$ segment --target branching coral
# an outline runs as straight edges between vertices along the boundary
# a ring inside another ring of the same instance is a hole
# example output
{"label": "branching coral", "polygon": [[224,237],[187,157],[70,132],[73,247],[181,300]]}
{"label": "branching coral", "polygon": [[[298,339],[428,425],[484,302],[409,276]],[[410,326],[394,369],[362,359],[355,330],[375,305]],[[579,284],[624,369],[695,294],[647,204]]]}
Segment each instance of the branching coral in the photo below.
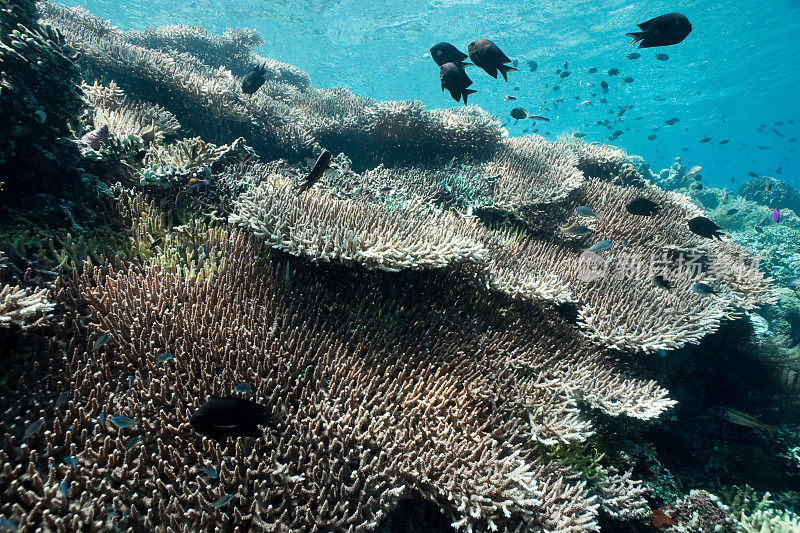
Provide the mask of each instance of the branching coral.
{"label": "branching coral", "polygon": [[50,317],[50,313],[55,305],[49,300],[47,289],[30,290],[3,284],[0,288],[0,328],[15,325],[25,330],[45,324]]}
{"label": "branching coral", "polygon": [[[23,527],[70,528],[203,529],[209,524],[230,528],[323,531],[363,531],[372,527],[407,493],[414,492],[438,505],[460,530],[474,531],[498,528],[579,532],[596,530],[597,500],[586,492],[585,482],[568,482],[562,469],[540,457],[527,445],[540,412],[552,416],[566,408],[576,395],[608,410],[624,388],[606,357],[581,339],[562,317],[540,310],[507,314],[476,312],[458,303],[439,310],[376,299],[367,279],[333,288],[298,278],[286,265],[274,264],[265,248],[236,232],[214,243],[226,266],[202,281],[182,269],[167,270],[157,264],[86,270],[58,293],[64,309],[85,310],[87,318],[74,320],[75,335],[61,354],[61,371],[47,375],[45,386],[26,389],[30,402],[3,403],[20,432],[42,417],[45,431],[30,431],[24,442],[8,433],[0,455],[3,496],[0,511]],[[280,415],[259,439],[217,443],[196,434],[188,424],[189,415],[209,396],[229,394],[242,381],[253,387],[254,398]],[[624,407],[614,413],[659,412],[669,405],[661,391],[642,384],[631,387]],[[137,421],[133,427],[119,429],[108,421],[119,414]],[[569,433],[581,439],[591,428],[581,421]],[[220,479],[203,477],[199,467],[214,467]],[[111,334],[106,346],[92,348],[103,331]],[[50,404],[57,391],[69,391],[69,400]],[[523,371],[537,377],[523,386],[517,374]],[[219,509],[211,504],[228,493],[231,500]],[[173,359],[159,362],[157,355],[166,351]]]}
{"label": "branching coral", "polygon": [[117,85],[112,81],[107,88],[97,84],[89,85],[84,84],[83,89],[88,101],[94,106],[93,123],[95,128],[107,125],[111,133],[121,138],[131,135],[158,140],[165,135],[176,135],[181,126],[172,114],[160,106],[141,102],[132,102]]}
{"label": "branching coral", "polygon": [[390,271],[405,269],[438,268],[463,262],[481,264],[489,260],[485,248],[474,236],[480,233],[477,225],[449,214],[421,214],[399,209],[391,210],[378,205],[338,200],[329,195],[312,190],[299,195],[289,182],[268,181],[243,194],[238,203],[238,208],[230,219],[232,223],[247,227],[273,247],[295,255],[307,256],[316,261],[335,261],[346,264],[357,263],[367,267]]}

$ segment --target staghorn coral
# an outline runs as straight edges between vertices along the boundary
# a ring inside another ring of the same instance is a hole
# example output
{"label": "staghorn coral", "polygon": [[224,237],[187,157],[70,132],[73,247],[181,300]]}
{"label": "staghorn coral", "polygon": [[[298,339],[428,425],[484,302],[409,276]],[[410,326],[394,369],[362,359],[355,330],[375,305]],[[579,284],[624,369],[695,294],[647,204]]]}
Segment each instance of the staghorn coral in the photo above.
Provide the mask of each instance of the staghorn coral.
{"label": "staghorn coral", "polygon": [[47,289],[28,290],[23,288],[2,284],[0,288],[0,328],[15,326],[25,330],[37,327],[47,323],[54,305],[49,299]]}
{"label": "staghorn coral", "polygon": [[648,510],[647,502],[644,497],[646,491],[641,481],[632,479],[632,473],[629,471],[622,474],[613,471],[602,486],[603,491],[602,498],[602,509],[609,516],[616,519],[629,520],[642,517]]}
{"label": "staghorn coral", "polygon": [[[415,493],[439,506],[458,529],[471,531],[495,529],[578,532],[597,530],[598,503],[582,481],[569,481],[567,472],[537,455],[527,442],[553,419],[567,426],[577,396],[609,413],[654,416],[672,404],[657,387],[619,378],[605,355],[582,340],[562,317],[533,308],[524,313],[476,312],[458,302],[440,310],[389,301],[373,292],[368,279],[333,287],[303,280],[285,264],[275,264],[266,249],[240,233],[221,233],[211,246],[227,261],[211,277],[198,280],[183,269],[167,270],[157,263],[88,269],[58,290],[63,307],[88,315],[71,319],[76,334],[60,349],[60,370],[45,370],[46,387],[20,388],[28,400],[2,404],[19,430],[42,417],[46,426],[21,443],[3,421],[6,437],[0,455],[1,512],[23,527],[67,528],[204,529],[208,526],[283,531],[363,531],[372,527],[407,494]],[[256,399],[282,415],[261,439],[213,442],[194,433],[186,421],[207,396],[228,394],[241,381],[251,384]],[[106,421],[120,413],[138,421],[134,427],[120,430]],[[578,420],[567,434],[584,439],[591,431],[590,423]],[[52,407],[53,395],[67,389],[71,394],[63,407]],[[91,347],[100,332],[111,332],[110,342],[97,350]],[[206,479],[197,471],[202,465],[215,467],[219,480]],[[226,493],[233,499],[219,510],[210,504]],[[159,365],[155,357],[166,350],[175,357]],[[77,461],[74,469],[62,461],[68,454]],[[517,378],[523,369],[531,379]]]}
{"label": "staghorn coral", "polygon": [[628,154],[619,148],[594,142],[588,142],[577,139],[572,139],[555,143],[564,149],[575,154],[577,160],[576,167],[585,174],[587,178],[593,178],[624,186],[631,185],[642,187],[648,185],[648,181],[638,172],[632,162],[628,160]]}
{"label": "staghorn coral", "polygon": [[290,182],[268,181],[242,194],[238,202],[237,208],[230,218],[231,223],[249,228],[272,247],[296,255],[308,256],[315,261],[335,261],[345,264],[356,263],[367,267],[396,272],[401,269],[438,268],[462,262],[481,264],[488,260],[486,250],[474,237],[480,232],[476,224],[444,213],[426,215],[403,209],[389,210],[383,207],[370,204],[339,200],[329,195],[312,190],[299,196]]}

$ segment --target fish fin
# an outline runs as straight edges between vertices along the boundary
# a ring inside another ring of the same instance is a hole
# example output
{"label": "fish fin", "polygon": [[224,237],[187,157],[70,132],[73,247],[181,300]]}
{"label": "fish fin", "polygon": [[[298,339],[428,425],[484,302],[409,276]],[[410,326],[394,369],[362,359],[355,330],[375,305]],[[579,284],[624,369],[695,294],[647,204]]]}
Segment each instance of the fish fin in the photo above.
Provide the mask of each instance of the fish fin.
{"label": "fish fin", "polygon": [[[645,33],[643,32],[634,32],[632,33],[626,33],[625,35],[632,38],[632,42],[628,45],[628,47],[632,46],[638,42],[642,41],[645,37]],[[642,44],[641,42],[638,48],[643,48]]]}
{"label": "fish fin", "polygon": [[646,31],[653,22],[658,19],[662,17],[663,15],[661,16],[655,17],[637,25],[637,27],[641,29],[642,31]]}
{"label": "fish fin", "polygon": [[505,81],[508,81],[507,76],[507,72],[515,72],[519,70],[515,68],[502,64],[498,66],[498,70],[499,70]]}
{"label": "fish fin", "polygon": [[465,89],[462,92],[463,101],[466,106],[467,104],[467,99],[469,94],[472,94],[478,92],[477,90]]}
{"label": "fish fin", "polygon": [[456,90],[449,90],[450,93],[452,98],[457,101],[459,101],[461,94]]}
{"label": "fish fin", "polygon": [[493,66],[488,66],[483,69],[489,74],[489,75],[496,79],[497,79],[497,68]]}

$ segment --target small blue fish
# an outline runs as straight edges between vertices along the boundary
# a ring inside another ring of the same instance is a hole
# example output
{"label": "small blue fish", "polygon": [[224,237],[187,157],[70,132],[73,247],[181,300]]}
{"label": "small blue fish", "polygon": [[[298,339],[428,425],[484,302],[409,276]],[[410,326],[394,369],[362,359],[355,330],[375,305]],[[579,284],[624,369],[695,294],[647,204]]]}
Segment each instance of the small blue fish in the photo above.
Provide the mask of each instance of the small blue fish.
{"label": "small blue fish", "polygon": [[718,293],[714,289],[714,288],[707,284],[700,282],[692,284],[691,288],[693,291],[702,296],[717,295]]}
{"label": "small blue fish", "polygon": [[121,517],[121,515],[119,512],[115,511],[111,511],[107,513],[107,516],[112,519]]}
{"label": "small blue fish", "polygon": [[601,240],[589,248],[585,249],[585,251],[593,252],[604,251],[610,249],[613,245],[612,241],[608,240]]}
{"label": "small blue fish", "polygon": [[130,391],[133,387],[134,379],[136,378],[132,375],[129,375],[127,379],[128,379],[128,391]]}
{"label": "small blue fish", "polygon": [[214,468],[207,466],[203,466],[198,469],[203,473],[204,473],[209,476],[209,478],[213,479],[217,479],[218,478],[218,474]]}
{"label": "small blue fish", "polygon": [[104,424],[105,422],[105,416],[103,413],[99,413],[97,417],[97,419],[100,424]]}
{"label": "small blue fish", "polygon": [[0,520],[0,531],[17,532],[18,528],[17,524],[13,520],[3,517]]}
{"label": "small blue fish", "polygon": [[628,245],[628,240],[623,238],[620,242],[620,247],[624,247]]}
{"label": "small blue fish", "polygon": [[126,441],[124,446],[126,450],[130,450],[135,446],[141,441],[141,436],[137,435],[138,436],[133,436],[128,438]]}
{"label": "small blue fish", "polygon": [[54,403],[55,408],[58,408],[66,402],[69,397],[69,392],[67,391],[62,391],[57,397]]}
{"label": "small blue fish", "polygon": [[40,418],[29,425],[26,429],[23,436],[23,441],[27,440],[31,436],[41,429],[45,422],[43,418]]}
{"label": "small blue fish", "polygon": [[159,354],[156,358],[156,363],[158,364],[166,362],[171,360],[174,358],[173,354],[172,354],[168,352],[166,352]]}
{"label": "small blue fish", "polygon": [[94,342],[94,350],[98,349],[107,343],[111,336],[111,334],[110,333],[106,333],[102,335]]}
{"label": "small blue fish", "polygon": [[138,423],[138,421],[124,416],[116,416],[111,418],[112,423],[119,428],[128,428],[136,426]]}
{"label": "small blue fish", "polygon": [[211,504],[214,507],[218,509],[223,507],[229,503],[233,498],[233,495],[229,494],[225,494],[220,498],[218,500]]}
{"label": "small blue fish", "polygon": [[68,481],[64,480],[60,485],[60,488],[62,493],[64,497],[64,499],[68,499],[68,493],[69,485]]}
{"label": "small blue fish", "polygon": [[245,383],[241,383],[234,388],[234,391],[239,392],[252,394],[253,390],[249,384]]}
{"label": "small blue fish", "polygon": [[589,208],[585,206],[579,206],[575,208],[575,211],[582,216],[591,217],[597,217],[599,216],[595,213]]}
{"label": "small blue fish", "polygon": [[77,462],[75,458],[71,456],[67,456],[64,460],[65,463],[69,466],[73,468],[77,468]]}

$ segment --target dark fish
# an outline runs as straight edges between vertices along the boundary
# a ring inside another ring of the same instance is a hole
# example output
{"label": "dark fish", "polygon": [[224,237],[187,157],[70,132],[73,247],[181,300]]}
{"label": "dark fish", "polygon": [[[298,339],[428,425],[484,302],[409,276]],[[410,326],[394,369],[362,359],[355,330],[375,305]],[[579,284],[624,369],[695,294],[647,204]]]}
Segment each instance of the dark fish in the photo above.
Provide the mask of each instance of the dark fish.
{"label": "dark fish", "polygon": [[660,61],[667,61],[669,58],[668,54],[662,53],[660,53],[655,55],[655,59],[659,60]]}
{"label": "dark fish", "polygon": [[504,97],[504,101],[516,101],[517,99],[516,97],[508,95],[505,95]]}
{"label": "dark fish", "polygon": [[56,399],[54,404],[55,408],[58,408],[66,402],[69,397],[69,393],[68,391],[64,391],[60,393],[59,394]]}
{"label": "dark fish", "polygon": [[555,84],[552,88],[553,91],[557,91],[560,90],[560,86],[556,85]]}
{"label": "dark fish", "polygon": [[584,251],[592,252],[596,252],[605,251],[611,248],[613,245],[612,241],[608,240],[602,240],[588,248],[584,249]]}
{"label": "dark fish", "polygon": [[615,68],[611,68],[613,69],[609,69],[607,73],[608,73],[609,76],[615,76],[619,74],[620,73],[619,69]]}
{"label": "dark fish", "polygon": [[628,54],[627,57],[628,60],[635,60],[641,57],[640,53],[636,52],[635,52]]}
{"label": "dark fish", "polygon": [[507,80],[507,72],[517,71],[517,69],[504,64],[512,61],[489,39],[479,39],[468,44],[468,53],[470,58],[476,66],[484,70],[493,78],[497,78],[498,69],[506,82]]}
{"label": "dark fish", "polygon": [[736,208],[730,208],[726,213],[726,215],[732,215],[736,214],[739,210]]}
{"label": "dark fish", "polygon": [[217,500],[211,504],[213,507],[218,509],[223,507],[229,503],[233,498],[233,495],[229,494],[225,494]]}
{"label": "dark fish", "polygon": [[516,107],[511,110],[510,115],[513,118],[517,120],[521,120],[527,118],[528,116],[527,112],[524,108],[518,107]]}
{"label": "dark fish", "polygon": [[462,65],[469,64],[462,62],[469,57],[450,43],[440,42],[433,46],[430,50],[431,57],[439,67],[446,63],[450,62]]}
{"label": "dark fish", "polygon": [[542,116],[534,115],[529,115],[529,117],[531,120],[538,121],[542,121],[549,122],[550,119]]}
{"label": "dark fish", "polygon": [[243,93],[248,94],[253,94],[266,82],[266,71],[263,66],[258,65],[244,75],[241,88]]}
{"label": "dark fish", "polygon": [[538,64],[536,61],[530,60],[526,62],[526,63],[530,71],[531,72],[535,72],[538,68]]}
{"label": "dark fish", "polygon": [[657,287],[668,290],[673,288],[673,285],[661,275],[654,275],[651,279],[653,284]]}
{"label": "dark fish", "polygon": [[707,143],[712,140],[711,139],[711,138],[707,136],[703,138],[698,142],[703,143]]}
{"label": "dark fish", "polygon": [[218,474],[216,470],[212,467],[208,466],[203,466],[198,469],[203,473],[206,474],[209,478],[213,479],[217,479],[218,478]]}
{"label": "dark fish", "polygon": [[600,84],[601,88],[605,91],[603,92],[607,92],[609,87],[606,81],[604,79]]}
{"label": "dark fish", "polygon": [[749,171],[748,174],[750,176],[757,179],[758,175],[757,173],[753,171]]}
{"label": "dark fish", "polygon": [[136,446],[142,439],[141,435],[135,435],[137,436],[132,436],[127,439],[126,440],[124,446],[126,450],[130,450]]}
{"label": "dark fish", "polygon": [[670,13],[649,20],[638,25],[640,32],[626,33],[627,36],[632,38],[633,40],[629,46],[639,42],[638,48],[647,48],[661,46],[666,46],[678,44],[686,38],[692,30],[691,24],[685,16],[679,13]]}
{"label": "dark fish", "polygon": [[111,336],[111,334],[110,333],[106,333],[97,338],[93,345],[94,349],[98,349],[107,343]]}
{"label": "dark fish", "polygon": [[463,67],[458,64],[449,61],[440,67],[440,79],[442,91],[447,89],[456,102],[463,98],[463,101],[466,106],[468,95],[478,92],[467,88],[472,85],[472,81],[466,74]]}
{"label": "dark fish", "polygon": [[561,79],[567,78],[571,73],[569,71],[565,71],[561,73],[560,76]]}
{"label": "dark fish", "polygon": [[325,171],[329,169],[332,156],[328,150],[324,149],[323,151],[317,159],[314,166],[303,182],[297,188],[298,193],[302,193],[310,188],[321,178]]}
{"label": "dark fish", "polygon": [[115,416],[110,419],[113,424],[119,428],[128,428],[136,426],[138,423],[138,421],[125,416]]}
{"label": "dark fish", "polygon": [[588,69],[587,73],[592,74],[596,73],[599,70],[595,67],[592,67]]}
{"label": "dark fish", "polygon": [[697,182],[692,188],[696,189],[697,190],[702,190],[703,188],[703,187],[702,183]]}
{"label": "dark fish", "polygon": [[564,70],[568,70],[568,62],[565,61],[563,65]]}
{"label": "dark fish", "polygon": [[731,141],[728,139],[724,139],[718,142],[719,145],[723,145],[728,143]]}
{"label": "dark fish", "polygon": [[627,77],[623,79],[624,84],[625,83],[632,83],[634,81],[632,77]]}
{"label": "dark fish", "polygon": [[614,140],[618,138],[622,135],[623,135],[623,131],[619,130],[615,130],[608,138],[610,140]]}
{"label": "dark fish", "polygon": [[771,433],[777,430],[779,428],[768,425],[761,422],[754,416],[732,408],[724,407],[709,408],[709,410],[713,414],[729,422],[745,427],[761,429]]}
{"label": "dark fish", "polygon": [[586,133],[578,131],[579,132],[576,132],[572,135],[576,138],[582,138],[586,136]]}
{"label": "dark fish", "polygon": [[665,121],[665,124],[670,125],[670,126],[675,124],[675,123],[679,122],[680,119],[676,117],[673,117]]}
{"label": "dark fish", "polygon": [[625,204],[625,208],[630,214],[645,216],[651,216],[655,214],[660,210],[660,206],[656,203],[644,197],[638,197],[629,201]]}
{"label": "dark fish", "polygon": [[253,390],[251,386],[247,383],[242,382],[234,388],[234,391],[243,393],[247,393],[252,394]]}
{"label": "dark fish", "polygon": [[768,192],[772,191],[773,186],[771,181],[767,180],[765,188],[766,192]]}
{"label": "dark fish", "polygon": [[702,216],[698,216],[689,220],[688,224],[690,231],[700,236],[712,239],[716,237],[721,240],[721,235],[724,234],[718,226],[714,222],[707,218]]}
{"label": "dark fish", "polygon": [[165,352],[158,355],[157,355],[156,359],[156,363],[158,364],[166,362],[173,359],[174,358],[173,354],[172,354],[168,352]]}
{"label": "dark fish", "polygon": [[656,139],[657,135],[656,134],[652,134],[648,136],[648,140],[652,140]]}
{"label": "dark fish", "polygon": [[26,441],[30,437],[41,429],[45,422],[44,418],[39,418],[28,426],[24,431],[22,441]]}
{"label": "dark fish", "polygon": [[190,424],[201,434],[217,439],[223,439],[227,437],[255,437],[262,436],[258,426],[271,423],[273,419],[267,407],[248,400],[232,397],[212,398],[203,404],[191,417]]}

